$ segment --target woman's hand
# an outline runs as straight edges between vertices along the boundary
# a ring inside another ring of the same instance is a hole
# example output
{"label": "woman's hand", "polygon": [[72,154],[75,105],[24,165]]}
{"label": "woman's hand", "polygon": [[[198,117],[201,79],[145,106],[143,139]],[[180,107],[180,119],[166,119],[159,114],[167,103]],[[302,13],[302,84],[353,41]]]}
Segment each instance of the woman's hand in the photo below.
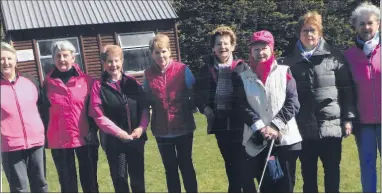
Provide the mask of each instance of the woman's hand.
{"label": "woman's hand", "polygon": [[121,130],[117,136],[119,138],[123,141],[128,141],[133,140],[133,137],[130,135],[125,131]]}
{"label": "woman's hand", "polygon": [[143,128],[142,127],[138,127],[135,129],[134,130],[131,135],[133,139],[139,139],[143,133]]}
{"label": "woman's hand", "polygon": [[352,126],[351,122],[345,122],[344,125],[345,133],[345,137],[348,137],[352,132]]}
{"label": "woman's hand", "polygon": [[260,131],[265,139],[269,140],[273,139],[277,140],[278,139],[280,135],[279,131],[273,128],[274,127],[267,126],[265,127],[263,127]]}

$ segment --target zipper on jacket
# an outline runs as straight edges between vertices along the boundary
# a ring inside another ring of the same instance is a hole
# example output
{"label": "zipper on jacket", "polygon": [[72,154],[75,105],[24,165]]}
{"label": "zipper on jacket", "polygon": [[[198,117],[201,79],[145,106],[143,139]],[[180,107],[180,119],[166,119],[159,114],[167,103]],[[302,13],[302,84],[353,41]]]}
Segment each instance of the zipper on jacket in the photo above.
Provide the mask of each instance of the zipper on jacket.
{"label": "zipper on jacket", "polygon": [[118,96],[119,95],[122,99],[122,103],[125,103],[125,108],[127,113],[127,117],[128,127],[129,127],[128,132],[131,133],[133,132],[131,118],[130,109],[128,105],[128,98],[122,91],[122,87],[121,89],[120,87],[121,91],[119,91],[114,88],[108,84],[105,85],[110,88],[116,92]]}
{"label": "zipper on jacket", "polygon": [[26,149],[28,149],[27,137],[26,132],[25,125],[22,115],[19,102],[18,99],[14,86],[11,83],[11,87],[12,87],[15,98],[18,111],[21,122],[22,125],[24,138],[25,144]]}
{"label": "zipper on jacket", "polygon": [[127,119],[129,130],[129,131],[127,132],[132,133],[134,129],[132,127],[131,117],[130,110],[128,103],[128,97],[121,91],[122,98],[125,104],[125,108],[127,113]]}
{"label": "zipper on jacket", "polygon": [[167,85],[166,74],[166,70],[164,73],[163,71],[164,82],[165,98],[167,106],[167,122],[166,120],[167,126],[167,131],[170,131],[169,126],[169,118],[170,120],[169,113],[169,103],[170,99],[168,98]]}

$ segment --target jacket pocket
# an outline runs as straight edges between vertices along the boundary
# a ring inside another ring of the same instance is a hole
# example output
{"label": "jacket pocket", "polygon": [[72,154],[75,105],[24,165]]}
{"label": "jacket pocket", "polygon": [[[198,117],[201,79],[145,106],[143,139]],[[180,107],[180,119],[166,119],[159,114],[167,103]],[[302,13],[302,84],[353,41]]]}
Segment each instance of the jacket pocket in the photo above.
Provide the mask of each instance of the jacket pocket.
{"label": "jacket pocket", "polygon": [[340,118],[340,107],[337,101],[337,100],[329,98],[326,99],[321,101],[315,104],[315,115],[318,121],[319,120],[331,120]]}

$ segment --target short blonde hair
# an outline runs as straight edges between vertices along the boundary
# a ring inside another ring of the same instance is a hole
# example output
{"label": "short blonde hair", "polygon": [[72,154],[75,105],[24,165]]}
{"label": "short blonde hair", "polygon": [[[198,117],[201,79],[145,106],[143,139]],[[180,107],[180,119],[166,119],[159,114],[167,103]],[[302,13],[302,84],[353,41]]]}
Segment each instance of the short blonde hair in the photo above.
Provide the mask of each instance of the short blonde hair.
{"label": "short blonde hair", "polygon": [[16,49],[11,45],[5,42],[1,42],[1,48],[2,52],[4,50],[8,51],[12,53],[16,56]]}
{"label": "short blonde hair", "polygon": [[298,22],[296,30],[296,34],[299,39],[300,35],[302,29],[304,25],[309,24],[310,24],[316,27],[320,36],[324,35],[323,34],[322,16],[317,12],[315,11],[309,11],[299,19]]}
{"label": "short blonde hair", "polygon": [[170,40],[168,36],[164,34],[158,34],[150,41],[150,45],[149,48],[151,52],[153,52],[155,48],[161,48],[159,49],[167,48],[170,53],[171,53],[170,44]]}
{"label": "short blonde hair", "polygon": [[121,47],[117,45],[105,45],[103,48],[101,55],[101,61],[105,62],[108,56],[116,56],[120,55],[122,61],[123,59],[123,51]]}
{"label": "short blonde hair", "polygon": [[211,32],[209,34],[210,39],[210,43],[211,47],[214,47],[217,35],[218,36],[223,36],[225,35],[230,37],[231,45],[236,45],[237,38],[235,34],[231,28],[227,26],[219,26]]}

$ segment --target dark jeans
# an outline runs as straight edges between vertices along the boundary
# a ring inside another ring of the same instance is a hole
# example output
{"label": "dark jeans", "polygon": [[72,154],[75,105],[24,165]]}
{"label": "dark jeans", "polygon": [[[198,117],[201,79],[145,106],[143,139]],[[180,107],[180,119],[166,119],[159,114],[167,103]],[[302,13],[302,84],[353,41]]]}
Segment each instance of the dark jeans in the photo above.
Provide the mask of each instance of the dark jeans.
{"label": "dark jeans", "polygon": [[[9,183],[10,191],[11,193],[26,192],[39,193],[48,192],[48,186],[47,182],[45,178],[45,151],[43,145],[38,147],[34,147],[29,149],[9,152],[2,152],[2,163],[4,171]],[[30,192],[28,186],[28,182],[30,185]]]}
{"label": "dark jeans", "polygon": [[[275,182],[271,181],[266,178],[267,174],[265,174],[260,190],[263,193],[293,193],[294,190],[295,180],[296,163],[300,150],[290,150],[283,146],[281,147],[274,147],[272,152],[278,159],[282,170],[284,174],[282,178]],[[264,168],[267,154],[269,149],[265,148],[264,150],[255,157],[251,157],[247,155],[246,163],[244,165],[247,178],[244,179],[248,182],[249,181],[253,182],[254,178],[256,178],[259,184],[261,177]],[[256,187],[244,182],[243,192],[250,193],[257,193]]]}
{"label": "dark jeans", "polygon": [[354,128],[355,132],[355,136],[358,149],[360,163],[361,177],[362,189],[364,193],[377,193],[377,170],[376,166],[377,156],[377,149],[381,155],[381,125],[379,124],[369,125],[371,124],[362,124],[357,127],[359,128]]}
{"label": "dark jeans", "polygon": [[215,133],[216,140],[222,156],[224,160],[226,173],[228,180],[228,193],[237,193],[242,192],[242,187],[243,187],[242,183],[249,184],[248,187],[255,187],[252,177],[252,184],[250,181],[242,182],[244,178],[242,172],[247,171],[241,168],[245,158],[245,153],[244,146],[242,146],[242,132],[238,131],[225,131],[223,132],[219,132]]}
{"label": "dark jeans", "polygon": [[197,193],[197,181],[192,159],[193,132],[188,134],[172,138],[166,138],[156,137],[157,142],[159,150],[161,155],[165,170],[168,192],[172,193],[174,192],[179,193],[181,192],[181,188],[178,170],[178,165],[181,172],[183,180],[184,185],[186,192]]}
{"label": "dark jeans", "polygon": [[52,155],[58,174],[61,187],[61,192],[66,193],[77,193],[78,191],[77,177],[74,152],[77,157],[79,165],[79,170],[80,180],[83,192],[90,193],[98,193],[97,171],[98,153],[98,145],[87,145],[76,148],[58,149],[52,149],[51,151]]}
{"label": "dark jeans", "polygon": [[110,175],[111,175],[115,191],[115,192],[120,193],[129,193],[130,191],[128,181],[128,176],[130,177],[130,181],[131,191],[135,193],[145,193],[144,168],[144,149],[145,141],[141,140],[135,140],[128,143],[121,143],[119,147],[108,147],[106,153],[110,169]]}
{"label": "dark jeans", "polygon": [[318,193],[317,180],[317,166],[318,158],[322,160],[325,175],[324,176],[325,192],[335,193],[339,193],[340,177],[340,166],[342,146],[342,138],[325,138],[318,140],[304,140],[302,143],[302,149],[300,157],[302,174],[303,180],[304,181],[303,188],[304,193]]}

